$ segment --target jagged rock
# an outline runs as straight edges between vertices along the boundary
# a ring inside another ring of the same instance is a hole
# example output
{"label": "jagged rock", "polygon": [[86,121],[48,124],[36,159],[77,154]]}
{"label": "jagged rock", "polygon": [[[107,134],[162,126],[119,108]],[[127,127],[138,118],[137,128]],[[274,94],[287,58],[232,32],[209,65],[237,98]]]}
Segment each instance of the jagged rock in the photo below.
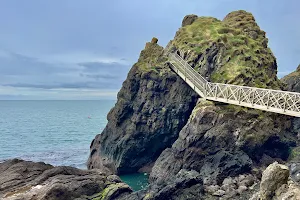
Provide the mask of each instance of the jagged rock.
{"label": "jagged rock", "polygon": [[214,194],[213,192],[213,196],[221,197],[225,195],[227,193],[223,190],[220,190],[216,191]]}
{"label": "jagged rock", "polygon": [[[254,16],[250,13],[243,10],[238,10],[240,11],[235,11],[230,13],[224,18],[223,22],[231,27],[238,29],[240,29],[253,39],[258,39],[259,37],[264,38],[265,38],[265,32],[260,30],[260,29],[255,20]],[[267,40],[265,46],[263,47],[267,48]]]}
{"label": "jagged rock", "polygon": [[288,180],[289,178],[289,170],[287,166],[279,164],[276,162],[267,167],[263,173],[259,191],[253,194],[250,200],[299,200],[300,198],[300,186],[292,180]]}
{"label": "jagged rock", "polygon": [[238,193],[241,194],[247,190],[248,188],[245,186],[239,186],[239,188],[237,190]]}
{"label": "jagged rock", "polygon": [[[141,53],[138,63],[133,66],[129,73],[127,78],[118,94],[118,100],[115,106],[108,114],[108,124],[102,133],[96,136],[91,145],[91,152],[88,164],[88,169],[99,168],[106,168],[115,173],[121,174],[135,172],[146,166],[150,166],[164,149],[171,146],[173,142],[177,139],[179,132],[185,124],[193,108],[196,103],[197,97],[196,93],[178,76],[167,67],[157,61],[162,55],[162,48],[154,43],[148,43],[149,45]],[[162,66],[162,70],[151,70],[144,65],[153,63],[158,63],[152,66]]]}
{"label": "jagged rock", "polygon": [[155,189],[150,192],[150,196],[153,196],[153,199],[157,200],[170,199],[179,200],[183,199],[190,200],[195,200],[202,199],[201,196],[203,194],[204,188],[203,190],[202,180],[197,172],[193,171],[181,170],[177,175],[174,180],[172,180],[166,184],[160,185],[158,185],[158,192],[155,192]]}
{"label": "jagged rock", "polygon": [[151,41],[151,43],[156,44],[157,44],[158,40],[158,38],[153,37]]}
{"label": "jagged rock", "polygon": [[286,82],[287,88],[287,90],[295,92],[300,92],[300,64],[295,71],[287,75],[281,79],[285,84]]}
{"label": "jagged rock", "polygon": [[289,175],[289,170],[287,166],[279,164],[276,162],[267,167],[267,168],[263,173],[261,182],[260,187],[260,196],[261,200],[271,200],[275,194],[276,190],[280,188],[282,185],[287,184],[288,179]]}
{"label": "jagged rock", "polygon": [[285,184],[280,187],[276,192],[275,197],[272,199],[279,200],[300,200],[300,186],[291,181],[289,181],[288,184]]}
{"label": "jagged rock", "polygon": [[182,27],[189,25],[190,25],[199,17],[196,15],[192,15],[194,14],[185,16],[182,22]]}
{"label": "jagged rock", "polygon": [[121,183],[119,178],[114,176],[110,176],[107,174],[98,170],[86,171],[88,170],[81,170],[71,167],[55,167],[42,163],[37,163],[13,159],[0,164],[0,199],[7,200],[62,200],[85,199],[93,199],[93,197],[101,195],[101,199],[109,200],[132,192],[131,188],[128,185]]}
{"label": "jagged rock", "polygon": [[300,183],[300,163],[292,163],[290,167],[290,175],[293,181],[297,183]]}
{"label": "jagged rock", "polygon": [[255,114],[247,110],[243,111],[234,110],[230,111],[223,105],[215,105],[211,102],[204,101],[200,101],[195,108],[187,124],[181,131],[178,138],[174,143],[171,148],[166,149],[157,160],[152,170],[150,177],[150,181],[152,182],[170,179],[181,169],[192,169],[197,171],[201,174],[205,184],[209,185],[222,183],[225,178],[229,176],[237,176],[240,174],[250,172],[252,167],[252,162],[259,163],[264,153],[275,158],[280,158],[284,160],[288,159],[290,146],[293,145],[293,141],[289,142],[286,138],[289,134],[292,138],[293,133],[289,133],[284,121],[279,118],[268,116],[270,113],[262,114],[260,121],[256,119]]}
{"label": "jagged rock", "polygon": [[206,186],[205,189],[205,191],[211,194],[215,193],[216,191],[220,190],[220,186],[218,185],[209,185],[211,186]]}
{"label": "jagged rock", "polygon": [[181,170],[175,178],[166,183],[160,184],[151,185],[147,190],[140,191],[129,195],[117,200],[142,200],[140,199],[147,200],[206,200],[206,196],[203,196],[204,192],[203,183],[202,179],[200,177],[198,172],[194,171]]}
{"label": "jagged rock", "polygon": [[[221,198],[228,199],[249,199],[250,194],[257,189],[258,185],[251,186],[254,182],[254,176],[234,178],[234,183],[222,185],[223,180],[228,177],[237,177],[241,174],[251,173],[259,178],[261,170],[252,167],[262,168],[275,160],[286,161],[290,155],[290,149],[297,144],[295,131],[291,130],[294,125],[288,117],[256,110],[206,101],[200,101],[195,108],[197,95],[175,74],[170,70],[164,52],[168,51],[179,54],[198,72],[211,81],[217,82],[277,89],[283,88],[283,84],[277,79],[277,61],[268,46],[268,40],[265,36],[265,32],[261,30],[250,13],[243,11],[236,11],[227,15],[223,21],[210,17],[187,16],[183,21],[182,26],[176,34],[174,40],[170,41],[165,50],[154,42],[149,42],[141,53],[138,61],[130,71],[118,96],[118,100],[115,106],[108,115],[108,123],[102,134],[96,136],[91,145],[91,152],[88,164],[88,168],[107,168],[114,173],[128,173],[146,169],[152,170],[150,166],[155,162],[150,177],[150,187],[146,190],[130,194],[123,198],[127,200],[148,199],[189,199],[184,197],[188,196],[192,199],[213,199],[217,197],[202,192],[203,186],[216,185],[221,185],[213,194],[219,190],[226,191]],[[179,176],[184,172],[192,173],[197,176],[198,182],[188,176]],[[238,197],[237,191],[239,187],[242,194]]]}

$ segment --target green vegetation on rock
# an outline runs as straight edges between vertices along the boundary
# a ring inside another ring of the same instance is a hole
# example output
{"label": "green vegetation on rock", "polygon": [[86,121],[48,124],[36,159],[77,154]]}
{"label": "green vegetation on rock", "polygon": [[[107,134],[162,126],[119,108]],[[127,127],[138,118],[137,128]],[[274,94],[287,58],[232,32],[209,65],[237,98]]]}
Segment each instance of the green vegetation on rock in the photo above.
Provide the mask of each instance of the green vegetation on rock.
{"label": "green vegetation on rock", "polygon": [[[276,60],[271,51],[267,46],[268,40],[265,36],[265,32],[261,30],[256,23],[252,14],[245,11],[236,11],[227,15],[223,21],[210,17],[199,17],[193,21],[190,25],[186,25],[179,30],[171,43],[175,49],[179,50],[196,69],[200,72],[204,65],[217,65],[214,69],[207,74],[213,82],[230,83],[230,84],[245,85],[267,88],[280,88],[281,84],[276,77],[277,69]],[[202,56],[203,60],[196,60]]]}
{"label": "green vegetation on rock", "polygon": [[157,38],[153,38],[151,41],[151,42],[146,43],[145,49],[141,51],[140,56],[138,62],[134,65],[137,66],[142,72],[146,72],[153,71],[157,73],[160,73],[161,69],[164,68],[163,66],[167,60],[167,56],[166,58],[163,54],[163,47],[162,47],[157,44],[158,40]]}

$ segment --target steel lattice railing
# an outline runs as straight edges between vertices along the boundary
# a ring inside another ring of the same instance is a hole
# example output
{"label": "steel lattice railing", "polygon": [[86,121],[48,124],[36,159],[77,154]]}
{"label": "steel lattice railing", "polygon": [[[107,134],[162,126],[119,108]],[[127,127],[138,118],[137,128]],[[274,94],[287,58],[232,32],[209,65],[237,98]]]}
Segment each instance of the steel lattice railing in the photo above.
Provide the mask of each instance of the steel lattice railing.
{"label": "steel lattice railing", "polygon": [[300,93],[286,91],[267,89],[252,87],[234,85],[218,83],[213,83],[209,82],[197,72],[184,60],[180,56],[176,54],[169,54],[170,61],[172,69],[189,85],[202,97],[209,100],[217,101],[246,107],[268,111],[292,116],[300,117]]}

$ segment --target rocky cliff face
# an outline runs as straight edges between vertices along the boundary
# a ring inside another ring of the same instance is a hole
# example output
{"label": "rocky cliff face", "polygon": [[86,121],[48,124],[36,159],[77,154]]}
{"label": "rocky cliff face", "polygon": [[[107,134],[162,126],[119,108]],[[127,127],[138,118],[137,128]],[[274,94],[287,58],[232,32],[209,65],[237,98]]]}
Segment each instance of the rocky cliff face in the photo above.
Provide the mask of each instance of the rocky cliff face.
{"label": "rocky cliff face", "polygon": [[262,171],[267,165],[275,161],[286,162],[290,156],[291,149],[298,145],[297,134],[300,126],[296,128],[293,119],[289,117],[245,108],[206,101],[201,99],[196,103],[198,96],[175,74],[168,68],[168,59],[163,55],[163,51],[173,52],[180,55],[197,71],[211,81],[225,83],[279,89],[284,87],[283,83],[277,79],[277,65],[276,60],[268,46],[268,40],[257,24],[252,14],[244,11],[236,11],[227,15],[223,21],[209,17],[199,17],[195,15],[189,15],[185,17],[180,28],[165,49],[156,44],[156,39],[146,45],[138,61],[130,71],[118,96],[118,100],[115,106],[108,115],[108,123],[102,134],[96,136],[91,145],[91,153],[88,163],[88,168],[104,168],[114,173],[120,174],[147,170],[151,171],[150,181],[151,185],[147,190],[129,195],[127,199],[187,199],[249,199],[252,193],[258,189],[255,185],[255,181],[260,179]]}
{"label": "rocky cliff face", "polygon": [[115,106],[108,115],[108,123],[104,131],[94,139],[91,145],[91,153],[88,163],[89,169],[106,167],[113,172],[118,174],[134,172],[140,170],[147,170],[165,148],[170,147],[177,138],[180,131],[187,121],[192,110],[195,105],[197,95],[183,81],[164,64],[163,48],[158,45],[155,40],[150,43],[147,43],[145,48],[141,53],[139,60],[131,69],[126,80],[123,84],[122,88],[118,94],[118,100]]}
{"label": "rocky cliff face", "polygon": [[297,71],[293,72],[290,74],[286,76],[281,79],[287,86],[287,88],[289,91],[300,92],[300,65],[299,65],[296,70]]}
{"label": "rocky cliff face", "polygon": [[172,146],[164,151],[157,160],[153,168],[150,181],[163,181],[170,179],[182,169],[193,170],[199,172],[205,184],[210,185],[221,184],[225,178],[229,176],[233,177],[245,173],[250,173],[254,166],[270,164],[274,159],[287,160],[289,156],[290,147],[295,146],[294,133],[290,132],[291,122],[286,118],[277,116],[273,114],[258,112],[254,110],[243,109],[237,110],[235,106],[217,105],[211,102],[201,100],[197,105],[185,127],[181,131],[178,138]]}

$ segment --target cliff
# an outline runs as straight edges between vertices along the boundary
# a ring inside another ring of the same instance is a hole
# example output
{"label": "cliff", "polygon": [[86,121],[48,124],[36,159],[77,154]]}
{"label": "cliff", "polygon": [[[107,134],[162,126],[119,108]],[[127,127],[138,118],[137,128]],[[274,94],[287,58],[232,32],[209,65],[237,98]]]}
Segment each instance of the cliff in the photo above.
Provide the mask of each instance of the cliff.
{"label": "cliff", "polygon": [[287,89],[290,91],[296,92],[300,92],[300,65],[299,65],[296,70],[296,71],[291,73],[287,75],[281,79],[287,86]]}
{"label": "cliff", "polygon": [[143,171],[151,172],[150,179],[150,185],[147,190],[129,195],[126,199],[171,199],[217,199],[221,197],[225,199],[248,199],[258,188],[254,186],[259,182],[263,169],[274,161],[283,163],[288,162],[295,150],[298,145],[297,134],[300,129],[294,125],[294,119],[282,115],[213,102],[205,101],[195,94],[168,66],[168,60],[162,52],[172,52],[180,55],[197,71],[211,81],[216,82],[279,89],[284,88],[284,84],[277,78],[277,62],[272,52],[268,47],[268,40],[264,32],[260,29],[251,13],[244,11],[236,11],[227,15],[223,21],[210,17],[199,17],[195,15],[189,15],[185,17],[180,28],[165,49],[159,46],[155,38],[149,43],[141,53],[138,61],[132,68],[118,95],[117,103],[108,115],[108,123],[104,131],[95,137],[91,144],[91,152],[88,162],[88,169],[101,168],[119,174]]}
{"label": "cliff", "polygon": [[91,145],[91,154],[88,163],[89,169],[106,167],[113,172],[119,174],[146,170],[152,165],[160,154],[165,148],[170,147],[177,138],[179,132],[186,123],[192,110],[196,103],[196,93],[185,84],[183,80],[179,77],[166,66],[165,62],[166,58],[163,55],[163,48],[158,45],[155,38],[153,42],[147,43],[145,49],[141,52],[139,60],[132,68],[118,95],[118,99],[116,105],[109,113],[107,117],[108,123],[106,127],[102,133],[96,136]]}

